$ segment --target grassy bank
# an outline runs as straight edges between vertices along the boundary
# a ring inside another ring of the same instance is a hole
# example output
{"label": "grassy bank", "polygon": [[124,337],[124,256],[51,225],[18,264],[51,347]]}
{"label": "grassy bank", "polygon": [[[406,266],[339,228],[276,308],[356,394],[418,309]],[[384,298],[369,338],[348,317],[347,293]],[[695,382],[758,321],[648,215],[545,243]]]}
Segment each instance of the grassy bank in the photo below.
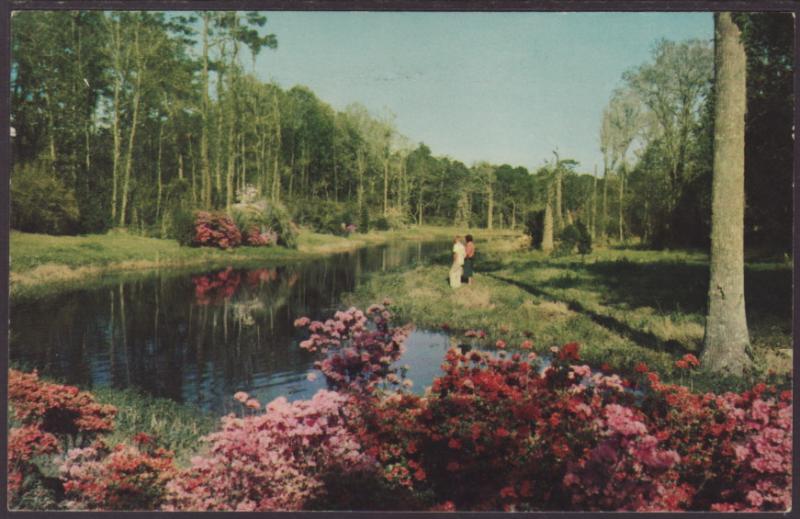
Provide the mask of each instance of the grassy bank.
{"label": "grassy bank", "polygon": [[109,388],[95,388],[90,391],[100,402],[113,405],[118,409],[115,419],[115,430],[105,438],[109,444],[130,443],[133,436],[141,431],[154,437],[159,445],[173,452],[179,465],[188,467],[191,457],[203,448],[202,437],[219,427],[219,417],[203,413],[193,406],[184,405],[168,399],[151,397],[129,389],[121,390]]}
{"label": "grassy bank", "polygon": [[[407,271],[376,273],[354,293],[347,296],[348,303],[363,305],[389,297],[400,320],[414,321],[418,326],[436,328],[445,324],[453,330],[484,329],[493,337],[505,339],[512,348],[531,336],[537,351],[546,351],[550,346],[575,341],[581,343],[585,358],[596,366],[604,362],[622,370],[629,370],[642,360],[671,380],[681,381],[681,375],[674,366],[674,361],[687,353],[699,354],[703,339],[708,273],[707,255],[698,252],[626,250],[599,250],[584,258],[574,256],[555,258],[525,248],[522,242],[505,241],[485,245],[478,253],[476,283],[453,290],[447,286],[448,258]],[[785,374],[791,367],[791,264],[781,263],[748,263],[746,271],[746,286],[748,318],[757,370],[755,377],[763,377],[770,370]],[[694,385],[719,383],[705,378]]]}
{"label": "grassy bank", "polygon": [[[10,238],[10,254],[11,258],[10,291],[13,297],[70,287],[87,280],[120,273],[156,269],[180,269],[253,264],[273,264],[351,250],[370,245],[377,245],[395,240],[424,240],[447,239],[464,230],[444,227],[423,226],[393,231],[379,231],[342,237],[303,231],[299,234],[297,251],[279,247],[242,247],[226,250],[180,246],[176,241],[144,237],[117,231],[102,235],[70,236],[53,236],[12,231]],[[475,231],[478,236],[504,236],[503,231]]]}

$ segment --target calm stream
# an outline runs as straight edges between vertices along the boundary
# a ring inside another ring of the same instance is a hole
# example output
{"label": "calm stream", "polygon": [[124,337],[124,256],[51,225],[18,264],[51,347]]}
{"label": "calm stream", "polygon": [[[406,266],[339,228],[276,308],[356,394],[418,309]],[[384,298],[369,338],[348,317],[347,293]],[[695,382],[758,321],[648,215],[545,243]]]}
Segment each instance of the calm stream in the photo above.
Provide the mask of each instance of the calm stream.
{"label": "calm stream", "polygon": [[[107,386],[138,389],[152,395],[194,405],[219,414],[233,409],[232,393],[245,390],[265,403],[282,394],[291,399],[308,398],[326,383],[321,375],[314,382],[308,380],[314,358],[296,345],[303,335],[292,326],[296,317],[327,318],[339,307],[342,293],[353,290],[371,272],[405,266],[448,252],[449,242],[401,242],[392,245],[366,248],[321,259],[261,269],[220,269],[188,275],[156,273],[149,277],[86,290],[79,290],[33,301],[12,302],[10,353],[12,363],[85,388]],[[415,390],[422,391],[438,373],[442,357],[449,346],[449,337],[443,333],[417,330],[407,339],[407,352],[398,363],[410,365],[408,376],[415,381]]]}

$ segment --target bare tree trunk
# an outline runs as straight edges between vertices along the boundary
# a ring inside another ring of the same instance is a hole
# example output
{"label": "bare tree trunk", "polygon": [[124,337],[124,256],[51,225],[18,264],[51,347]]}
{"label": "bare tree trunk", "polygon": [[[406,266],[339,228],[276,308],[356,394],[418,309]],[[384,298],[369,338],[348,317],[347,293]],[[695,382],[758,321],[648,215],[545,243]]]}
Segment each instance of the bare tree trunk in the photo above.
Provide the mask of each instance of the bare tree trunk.
{"label": "bare tree trunk", "polygon": [[729,12],[715,13],[715,30],[716,98],[715,109],[714,168],[712,186],[712,211],[709,300],[702,357],[703,363],[710,371],[740,375],[752,364],[748,352],[750,343],[745,310],[743,240],[744,204],[744,129],[746,102],[746,57],[740,31]]}
{"label": "bare tree trunk", "polygon": [[159,122],[159,127],[158,146],[156,166],[157,174],[157,193],[156,216],[156,223],[158,222],[161,214],[161,205],[163,189],[162,176],[162,169],[161,165],[162,159],[162,151],[163,123]]}
{"label": "bare tree trunk", "polygon": [[625,175],[626,172],[624,163],[620,166],[619,179],[618,204],[618,222],[619,238],[620,242],[624,242],[623,217],[623,203]]}
{"label": "bare tree trunk", "polygon": [[487,196],[488,200],[487,215],[487,227],[490,231],[493,227],[493,216],[494,208],[493,189],[490,181],[487,185]]}
{"label": "bare tree trunk", "polygon": [[601,240],[605,241],[606,236],[608,199],[607,195],[608,191],[608,168],[607,163],[604,156],[604,166],[603,189],[603,208],[601,216],[600,225],[600,230],[598,235]]}
{"label": "bare tree trunk", "polygon": [[113,50],[113,57],[115,72],[113,103],[113,150],[112,183],[111,216],[112,223],[116,221],[117,213],[118,186],[121,155],[120,104],[120,94],[122,78],[121,47],[121,42],[120,25],[118,21],[114,23]]}
{"label": "bare tree trunk", "polygon": [[359,218],[362,213],[363,199],[364,189],[363,185],[363,181],[365,165],[364,163],[365,159],[363,156],[363,150],[359,149],[357,153],[357,170],[358,176],[357,199],[358,212]]}
{"label": "bare tree trunk", "polygon": [[597,213],[596,215],[597,183],[597,168],[596,164],[594,168],[593,185],[592,199],[591,220],[590,231],[592,239],[595,239],[596,233],[596,221]]}
{"label": "bare tree trunk", "polygon": [[122,191],[122,195],[119,220],[120,226],[124,227],[126,220],[126,211],[130,187],[130,181],[137,124],[141,91],[141,78],[144,71],[139,43],[139,26],[134,27],[134,51],[137,63],[137,76],[134,94],[132,118],[128,147],[126,151],[126,160]]}
{"label": "bare tree trunk", "polygon": [[543,232],[541,246],[541,250],[548,253],[552,251],[554,247],[553,211],[552,206],[552,197],[551,193],[552,189],[549,185],[548,187],[543,225]]}
{"label": "bare tree trunk", "polygon": [[383,215],[386,216],[388,215],[388,181],[389,173],[388,175],[389,167],[389,156],[388,151],[384,159],[384,176],[383,211]]}
{"label": "bare tree trunk", "polygon": [[[201,169],[202,203],[207,209],[211,204],[211,176],[209,158],[209,139],[208,134],[210,102],[209,97],[209,24],[210,12],[203,12],[203,30],[202,34],[203,46],[202,93],[202,106],[201,110],[202,114],[201,137],[200,147]],[[196,201],[196,196],[192,196]]]}
{"label": "bare tree trunk", "polygon": [[272,102],[273,106],[273,118],[275,126],[273,162],[273,177],[272,200],[276,202],[280,201],[280,191],[281,187],[279,165],[279,158],[281,147],[281,143],[280,112],[278,103],[277,94],[273,91],[273,98]]}

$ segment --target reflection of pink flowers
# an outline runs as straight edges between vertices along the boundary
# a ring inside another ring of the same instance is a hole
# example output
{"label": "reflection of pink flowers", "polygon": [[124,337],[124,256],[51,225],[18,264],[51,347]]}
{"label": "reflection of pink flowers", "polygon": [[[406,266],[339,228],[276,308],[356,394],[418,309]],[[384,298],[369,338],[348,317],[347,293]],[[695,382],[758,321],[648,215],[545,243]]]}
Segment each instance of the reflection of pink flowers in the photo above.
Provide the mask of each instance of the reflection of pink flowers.
{"label": "reflection of pink flowers", "polygon": [[233,398],[242,403],[244,403],[249,399],[249,395],[245,392],[239,391],[234,394]]}
{"label": "reflection of pink flowers", "polygon": [[231,266],[217,273],[193,277],[192,280],[195,287],[195,296],[197,303],[201,305],[218,304],[225,300],[229,299],[236,293],[241,281],[241,275],[238,271],[234,271]]}
{"label": "reflection of pink flowers", "polygon": [[250,409],[258,409],[261,407],[259,402],[255,399],[251,398],[245,402],[245,406]]}

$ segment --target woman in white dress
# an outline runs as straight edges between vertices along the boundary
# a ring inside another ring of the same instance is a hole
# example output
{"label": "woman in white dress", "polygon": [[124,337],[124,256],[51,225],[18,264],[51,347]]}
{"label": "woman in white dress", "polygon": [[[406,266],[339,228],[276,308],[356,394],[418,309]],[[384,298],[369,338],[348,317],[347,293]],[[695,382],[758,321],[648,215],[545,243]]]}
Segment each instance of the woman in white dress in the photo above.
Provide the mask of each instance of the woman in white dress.
{"label": "woman in white dress", "polygon": [[449,274],[450,287],[457,288],[461,286],[461,279],[463,272],[464,261],[466,254],[466,250],[461,240],[461,236],[456,236],[454,242],[452,250],[453,254],[453,262]]}

